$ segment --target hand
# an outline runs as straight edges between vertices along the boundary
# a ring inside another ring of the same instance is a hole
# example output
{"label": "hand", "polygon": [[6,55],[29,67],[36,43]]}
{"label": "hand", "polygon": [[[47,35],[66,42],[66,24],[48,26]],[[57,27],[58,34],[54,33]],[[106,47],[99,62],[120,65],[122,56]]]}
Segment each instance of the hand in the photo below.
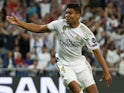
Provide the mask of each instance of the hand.
{"label": "hand", "polygon": [[12,15],[13,16],[6,16],[6,20],[10,23],[15,25],[19,25],[19,20],[14,14],[13,12]]}
{"label": "hand", "polygon": [[40,69],[40,74],[43,74],[43,69]]}
{"label": "hand", "polygon": [[99,80],[100,82],[104,80],[106,81],[107,87],[109,87],[110,83],[111,85],[112,79],[110,73],[105,73],[101,79]]}

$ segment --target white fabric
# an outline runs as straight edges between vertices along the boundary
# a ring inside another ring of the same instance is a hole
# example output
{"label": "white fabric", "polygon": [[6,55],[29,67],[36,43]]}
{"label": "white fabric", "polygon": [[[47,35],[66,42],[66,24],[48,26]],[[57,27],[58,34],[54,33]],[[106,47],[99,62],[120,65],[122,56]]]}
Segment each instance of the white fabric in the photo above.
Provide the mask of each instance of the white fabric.
{"label": "white fabric", "polygon": [[50,53],[46,52],[47,53],[39,53],[38,56],[38,67],[42,69],[47,65],[51,58]]}
{"label": "white fabric", "polygon": [[111,31],[113,29],[112,26],[114,27],[118,27],[120,23],[119,23],[117,19],[114,19],[108,18],[106,24],[106,29],[107,31]]}
{"label": "white fabric", "polygon": [[115,64],[113,63],[115,63],[119,61],[120,59],[119,55],[117,54],[116,50],[111,51],[113,50],[108,50],[106,57],[107,62]]}
{"label": "white fabric", "polygon": [[36,66],[33,64],[28,67],[29,70],[33,70],[38,69],[36,70],[40,69],[37,64],[37,66]]}
{"label": "white fabric", "polygon": [[[95,81],[94,81],[91,69],[91,67],[88,62],[81,62],[86,64],[81,64],[74,66],[66,66],[61,64],[61,62],[57,62],[57,65],[59,69],[60,73],[60,75],[65,86],[69,86],[68,85],[70,82],[75,81],[80,85],[82,89],[84,89],[93,84],[95,84]],[[85,66],[85,70],[84,68]]]}
{"label": "white fabric", "polygon": [[77,61],[80,62],[78,61],[82,59],[86,60],[85,59],[84,55],[83,57],[81,51],[82,50],[82,46],[86,45],[89,49],[93,50],[98,48],[98,43],[96,41],[95,37],[91,31],[82,23],[81,22],[77,28],[70,28],[66,21],[67,20],[61,19],[59,20],[57,20],[52,22],[48,24],[48,28],[52,31],[56,31],[56,32],[58,36],[58,40],[59,44],[57,54],[58,52],[57,56],[61,62],[65,65],[71,65],[69,64],[73,65],[72,64],[74,65],[79,63],[75,62],[75,61],[79,60]]}
{"label": "white fabric", "polygon": [[82,91],[78,92],[81,93],[85,93]]}
{"label": "white fabric", "polygon": [[120,48],[123,52],[124,48],[124,35],[122,35],[120,43]]}
{"label": "white fabric", "polygon": [[[30,39],[30,52],[34,52],[35,50],[34,46],[36,46],[36,54],[43,52],[41,50],[41,49],[43,45],[43,40],[40,36],[38,41],[34,41],[36,40],[34,38],[36,37],[34,37]],[[34,43],[36,42],[36,44]]]}
{"label": "white fabric", "polygon": [[50,13],[50,6],[51,8],[50,3],[42,3],[40,4],[41,12],[41,16],[43,17],[48,13]]}
{"label": "white fabric", "polygon": [[124,75],[124,58],[123,58],[120,63],[119,66],[119,74]]}
{"label": "white fabric", "polygon": [[8,68],[13,68],[12,59],[10,57],[9,61]]}

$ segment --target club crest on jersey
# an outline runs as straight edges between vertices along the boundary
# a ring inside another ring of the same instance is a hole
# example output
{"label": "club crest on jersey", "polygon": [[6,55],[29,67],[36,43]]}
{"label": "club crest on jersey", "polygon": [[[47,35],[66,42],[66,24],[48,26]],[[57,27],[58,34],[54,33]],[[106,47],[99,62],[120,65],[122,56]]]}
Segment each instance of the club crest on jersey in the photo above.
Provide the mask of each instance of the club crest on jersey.
{"label": "club crest on jersey", "polygon": [[61,71],[65,72],[65,70],[64,66],[62,66]]}
{"label": "club crest on jersey", "polygon": [[69,29],[69,26],[64,25],[62,29],[63,29],[64,32],[68,27]]}
{"label": "club crest on jersey", "polygon": [[81,38],[78,34],[76,37],[77,40],[80,40]]}

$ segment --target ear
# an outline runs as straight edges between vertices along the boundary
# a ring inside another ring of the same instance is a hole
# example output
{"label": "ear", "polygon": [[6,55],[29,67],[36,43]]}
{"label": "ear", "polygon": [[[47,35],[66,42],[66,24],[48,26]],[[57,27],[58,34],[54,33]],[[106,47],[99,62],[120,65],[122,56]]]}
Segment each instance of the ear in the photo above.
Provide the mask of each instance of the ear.
{"label": "ear", "polygon": [[77,12],[77,16],[79,19],[81,15],[78,13]]}

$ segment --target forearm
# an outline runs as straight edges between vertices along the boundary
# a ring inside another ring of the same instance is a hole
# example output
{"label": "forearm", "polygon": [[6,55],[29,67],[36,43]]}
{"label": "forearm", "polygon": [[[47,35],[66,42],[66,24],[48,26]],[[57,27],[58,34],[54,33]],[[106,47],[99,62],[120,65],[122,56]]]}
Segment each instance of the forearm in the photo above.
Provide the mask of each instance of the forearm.
{"label": "forearm", "polygon": [[97,60],[103,69],[103,70],[105,73],[109,73],[109,70],[105,61],[100,51],[97,49],[98,50],[93,50],[95,56]]}
{"label": "forearm", "polygon": [[43,25],[39,25],[32,23],[27,23],[23,21],[19,21],[18,23],[18,27],[19,26],[23,28],[28,30],[29,31],[37,33],[41,33],[45,32],[45,30],[43,31],[42,29]]}

